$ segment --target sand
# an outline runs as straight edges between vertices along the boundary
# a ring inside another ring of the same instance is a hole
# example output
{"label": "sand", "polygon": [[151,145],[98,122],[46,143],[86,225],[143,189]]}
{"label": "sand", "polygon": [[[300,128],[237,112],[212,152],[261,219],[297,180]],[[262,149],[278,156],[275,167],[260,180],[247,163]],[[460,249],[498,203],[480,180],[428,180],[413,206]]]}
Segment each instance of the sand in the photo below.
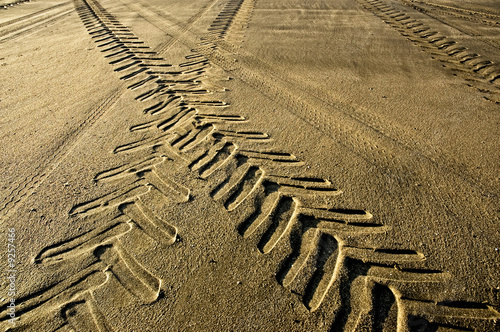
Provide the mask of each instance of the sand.
{"label": "sand", "polygon": [[500,331],[500,149],[500,6],[497,0],[315,0],[307,1],[285,0],[76,0],[72,1],[38,0],[16,2],[0,0],[0,109],[1,158],[0,217],[2,248],[0,330],[10,331]]}

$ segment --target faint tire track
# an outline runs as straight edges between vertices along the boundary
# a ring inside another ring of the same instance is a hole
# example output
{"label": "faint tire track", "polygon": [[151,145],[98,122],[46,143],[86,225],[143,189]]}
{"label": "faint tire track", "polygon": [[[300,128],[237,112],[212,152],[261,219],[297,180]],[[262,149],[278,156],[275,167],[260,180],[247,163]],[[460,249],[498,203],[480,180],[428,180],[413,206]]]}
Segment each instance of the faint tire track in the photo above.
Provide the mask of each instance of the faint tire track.
{"label": "faint tire track", "polygon": [[[179,31],[181,35],[185,34],[187,32],[195,25],[197,21],[205,15],[213,6],[219,2],[219,0],[212,0],[204,6],[194,15],[188,19],[186,23],[176,21],[175,24],[179,27]],[[158,23],[153,20],[151,20],[151,16],[146,15],[144,16],[140,14],[143,12],[140,8],[147,8],[152,12],[159,16],[165,16],[166,14],[159,10],[154,7],[147,4],[142,1],[137,1],[133,2],[120,0],[123,4],[135,12],[139,13],[143,19],[150,23],[161,30],[163,29],[156,24]],[[158,46],[155,50],[159,55],[163,54],[176,43],[179,39],[174,38],[163,44]],[[171,21],[175,18],[169,17]]]}
{"label": "faint tire track", "polygon": [[64,18],[73,12],[74,12],[74,8],[70,8],[72,2],[65,2],[60,4],[23,17],[6,22],[0,25],[0,44],[4,43],[8,41],[28,34],[36,31],[48,24],[52,24],[57,21]]}
{"label": "faint tire track", "polygon": [[[362,150],[365,155],[358,155],[370,163],[376,162],[380,167],[396,170],[403,176],[411,171],[401,168],[402,163],[397,161],[406,157],[412,158],[425,158],[430,167],[434,168],[445,164],[453,175],[464,180],[469,184],[478,188],[485,195],[496,194],[498,189],[463,167],[457,170],[457,161],[450,155],[430,145],[421,142],[417,144],[412,137],[405,133],[405,128],[400,128],[373,114],[363,113],[347,105],[311,90],[304,91],[297,82],[287,79],[286,73],[280,72],[254,55],[244,51],[227,42],[224,38],[215,38],[209,33],[201,37],[203,41],[200,45],[196,46],[196,37],[191,34],[174,33],[170,25],[161,21],[170,19],[164,15],[160,16],[144,7],[135,6],[134,10],[139,11],[163,31],[170,34],[188,47],[195,49],[201,53],[213,63],[222,68],[230,75],[238,78],[266,96],[281,103],[285,111],[291,112],[349,149],[353,151]],[[327,116],[318,110],[327,109],[329,113],[333,111],[338,120],[332,122],[331,113]],[[249,67],[246,62],[264,69],[258,72]],[[241,61],[235,62],[231,56],[237,53],[242,57]],[[331,128],[336,128],[336,132],[332,132]],[[306,119],[303,114],[308,114]]]}
{"label": "faint tire track", "polygon": [[419,46],[433,57],[445,64],[446,67],[459,74],[464,77],[470,87],[474,87],[483,94],[485,99],[500,106],[500,65],[495,63],[467,48],[462,46],[456,41],[425,25],[417,19],[413,18],[410,12],[395,9],[381,0],[357,0],[362,6],[391,26],[403,36]]}
{"label": "faint tire track", "polygon": [[4,2],[3,1],[0,3],[0,7],[2,7],[4,9],[8,9],[13,7],[14,6],[22,4],[27,2],[31,2],[31,0],[16,0],[18,1]]}
{"label": "faint tire track", "polygon": [[58,166],[62,162],[66,156],[74,147],[84,133],[89,128],[116,103],[119,98],[123,93],[123,89],[116,89],[101,102],[99,106],[92,110],[84,121],[79,124],[74,130],[67,134],[66,139],[49,158],[39,164],[31,174],[13,188],[0,209],[0,217],[1,223],[4,223],[15,210],[17,206],[27,199],[44,181]]}
{"label": "faint tire track", "polygon": [[[299,295],[307,309],[315,312],[330,293],[336,294],[334,330],[357,331],[368,324],[375,330],[387,325],[392,330],[404,331],[411,327],[492,329],[500,317],[496,309],[486,304],[471,302],[448,302],[433,298],[431,294],[442,294],[450,275],[441,271],[419,268],[425,257],[417,251],[385,248],[367,248],[348,245],[348,237],[386,231],[386,227],[366,211],[335,208],[325,208],[318,204],[324,197],[342,194],[325,178],[290,176],[289,167],[304,167],[293,154],[265,149],[270,135],[253,130],[235,129],[247,122],[242,116],[226,113],[227,103],[212,98],[203,78],[212,61],[228,67],[233,63],[216,52],[217,45],[204,42],[186,57],[188,61],[175,67],[156,57],[154,53],[95,0],[82,0],[83,5],[78,7],[82,20],[109,62],[122,75],[121,80],[131,80],[130,89],[138,90],[136,100],[146,103],[144,115],[148,120],[129,129],[151,132],[147,138],[117,147],[113,153],[147,151],[132,162],[97,174],[94,181],[125,181],[121,189],[91,201],[79,204],[71,210],[72,216],[105,218],[111,224],[43,249],[34,261],[40,263],[63,262],[67,259],[85,255],[94,256],[95,264],[83,270],[83,281],[95,273],[107,272],[108,279],[86,283],[67,281],[42,293],[43,303],[33,301],[24,314],[31,314],[31,310],[53,311],[54,306],[73,307],[78,303],[85,303],[84,310],[92,307],[92,291],[106,285],[110,276],[115,275],[125,289],[147,304],[158,297],[161,281],[142,267],[121,247],[118,237],[134,229],[134,223],[159,242],[167,240],[169,245],[175,241],[176,228],[154,216],[141,198],[145,195],[166,196],[170,190],[181,203],[190,204],[189,190],[162,174],[162,167],[172,168],[167,163],[188,166],[189,171],[206,180],[206,187],[215,203],[230,214],[243,216],[238,225],[241,236],[255,241],[263,254],[267,254],[286,239],[290,240],[293,253],[283,258],[277,277],[282,286]],[[88,301],[77,302],[73,299],[60,300],[59,294],[74,292]],[[94,314],[93,325],[103,330],[108,328],[101,315]],[[415,294],[407,290],[407,285],[424,284],[424,294]],[[247,142],[259,142],[260,149],[246,147]],[[233,71],[242,69],[232,66]]]}
{"label": "faint tire track", "polygon": [[[463,9],[463,8],[447,5],[443,5],[435,3],[429,2],[416,1],[400,0],[401,1],[408,6],[412,7],[428,15],[433,15],[437,13],[459,18],[460,19],[477,23],[482,25],[486,25],[496,27],[500,27],[500,15],[485,12],[477,10]],[[432,8],[432,11],[426,9],[426,7]]]}
{"label": "faint tire track", "polygon": [[69,4],[70,4],[69,0],[68,2],[58,4],[54,6],[40,10],[36,12],[25,15],[21,17],[10,20],[0,24],[0,28],[2,28],[9,25],[32,18],[36,16],[39,16],[47,12],[52,11],[57,8],[65,6]]}
{"label": "faint tire track", "polygon": [[[481,38],[482,42],[500,50],[500,42],[494,39],[484,37],[482,31],[485,27],[490,31],[492,27],[495,28],[500,29],[500,15],[474,10],[470,10],[436,4],[435,3],[409,2],[406,0],[400,0],[403,4],[420,12],[471,37],[478,39]],[[463,24],[467,22],[474,23],[476,26],[471,27]],[[456,22],[458,18],[460,21]]]}

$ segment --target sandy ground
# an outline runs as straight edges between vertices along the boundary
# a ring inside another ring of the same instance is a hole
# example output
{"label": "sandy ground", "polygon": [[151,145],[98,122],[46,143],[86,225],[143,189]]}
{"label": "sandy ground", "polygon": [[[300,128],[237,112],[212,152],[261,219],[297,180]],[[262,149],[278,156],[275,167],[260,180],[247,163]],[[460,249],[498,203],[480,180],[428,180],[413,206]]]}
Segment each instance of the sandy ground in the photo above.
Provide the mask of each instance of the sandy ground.
{"label": "sandy ground", "polygon": [[500,331],[500,149],[500,6],[497,0],[317,0],[307,1],[285,0],[76,0],[72,1],[38,0],[18,2],[0,0],[0,59],[0,133],[1,137],[0,236],[3,249],[0,329],[11,331]]}

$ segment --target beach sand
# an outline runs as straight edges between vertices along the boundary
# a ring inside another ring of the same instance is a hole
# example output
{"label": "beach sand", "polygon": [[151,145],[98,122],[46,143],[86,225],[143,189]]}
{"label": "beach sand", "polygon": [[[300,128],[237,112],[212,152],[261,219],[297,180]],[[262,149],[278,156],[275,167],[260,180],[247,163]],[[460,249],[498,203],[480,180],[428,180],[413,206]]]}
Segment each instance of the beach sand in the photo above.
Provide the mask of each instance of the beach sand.
{"label": "beach sand", "polygon": [[1,264],[1,331],[500,331],[500,129],[500,4],[495,0],[308,0],[76,0],[72,1],[36,0],[18,2],[0,0],[0,131],[1,139],[0,236],[4,252]]}

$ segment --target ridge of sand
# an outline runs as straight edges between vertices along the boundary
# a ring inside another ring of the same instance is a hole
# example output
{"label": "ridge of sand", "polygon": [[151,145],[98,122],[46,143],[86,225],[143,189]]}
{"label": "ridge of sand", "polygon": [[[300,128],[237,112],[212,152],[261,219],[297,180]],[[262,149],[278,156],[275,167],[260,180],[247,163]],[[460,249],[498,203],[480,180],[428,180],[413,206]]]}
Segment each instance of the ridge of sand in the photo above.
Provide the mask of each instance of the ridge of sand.
{"label": "ridge of sand", "polygon": [[[494,33],[500,9],[484,0],[456,5],[449,2],[358,0],[297,2],[245,0],[183,2],[74,0],[73,9],[42,0],[12,8],[38,7],[12,15],[0,29],[2,72],[2,119],[4,184],[0,212],[3,239],[15,229],[16,263],[16,325],[9,322],[9,296],[3,295],[1,329],[18,331],[138,331],[234,330],[239,331],[358,331],[497,330],[499,321],[498,142],[498,47]],[[8,270],[2,271],[2,289],[9,287]]]}

